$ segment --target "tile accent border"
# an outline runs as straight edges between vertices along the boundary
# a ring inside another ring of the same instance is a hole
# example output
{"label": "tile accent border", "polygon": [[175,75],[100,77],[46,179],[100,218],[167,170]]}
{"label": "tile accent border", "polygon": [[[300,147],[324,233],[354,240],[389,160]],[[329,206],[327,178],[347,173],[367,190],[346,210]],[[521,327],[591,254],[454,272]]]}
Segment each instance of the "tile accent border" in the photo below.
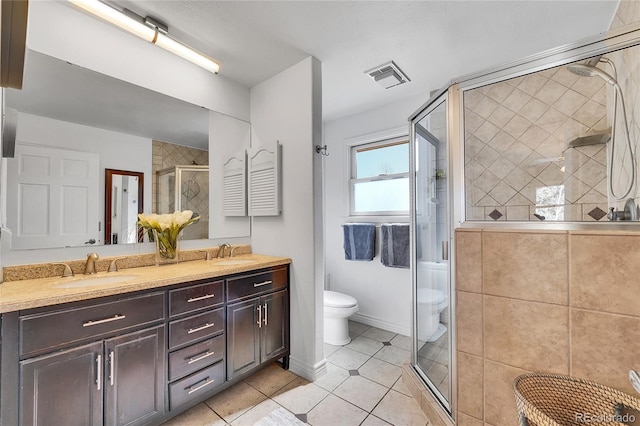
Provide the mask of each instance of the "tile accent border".
{"label": "tile accent border", "polygon": [[[8,266],[3,268],[3,277],[5,282],[54,277],[62,275],[62,266],[49,263],[41,263],[39,264],[32,264]],[[96,272],[103,272],[107,271],[110,264],[114,259],[123,258],[117,262],[119,270],[149,266],[155,265],[155,253],[146,253],[144,254],[124,256],[117,256],[101,257],[96,263]],[[204,259],[206,250],[210,255],[214,259],[218,252],[218,247],[209,247],[200,249],[184,250],[180,250],[180,263]],[[82,275],[84,270],[85,259],[73,260],[63,262],[69,265],[75,275]],[[247,254],[251,254],[252,250],[250,245],[234,245],[236,255]]]}

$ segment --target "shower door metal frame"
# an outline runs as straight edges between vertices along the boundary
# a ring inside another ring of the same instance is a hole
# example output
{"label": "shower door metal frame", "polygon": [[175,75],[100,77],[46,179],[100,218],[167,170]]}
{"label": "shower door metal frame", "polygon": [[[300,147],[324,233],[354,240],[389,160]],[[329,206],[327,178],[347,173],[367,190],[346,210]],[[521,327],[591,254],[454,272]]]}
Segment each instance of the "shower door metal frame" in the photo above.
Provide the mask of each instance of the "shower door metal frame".
{"label": "shower door metal frame", "polygon": [[[410,216],[412,232],[411,245],[412,309],[412,342],[411,365],[415,372],[423,381],[443,410],[451,419],[455,421],[457,408],[456,329],[455,264],[455,228],[460,226],[464,201],[462,173],[459,169],[459,165],[463,158],[461,134],[462,125],[461,94],[458,84],[452,84],[446,86],[438,91],[416,112],[409,117],[410,129]],[[442,396],[439,391],[432,389],[426,376],[417,365],[417,295],[416,234],[415,230],[417,222],[416,211],[416,154],[415,145],[416,123],[442,104],[445,101],[448,157],[448,174],[450,178],[447,187],[447,193],[449,202],[448,215],[448,236],[449,245],[448,249],[449,309],[449,321],[448,325],[449,347],[449,387],[450,399],[447,403],[442,401]]]}
{"label": "shower door metal frame", "polygon": [[[158,181],[160,176],[173,172],[175,173],[174,190],[174,210],[178,211],[182,210],[182,202],[181,198],[182,194],[182,172],[197,172],[210,171],[208,165],[177,165],[157,171],[156,174]],[[156,197],[160,197],[158,193],[159,188],[159,184],[156,189]]]}

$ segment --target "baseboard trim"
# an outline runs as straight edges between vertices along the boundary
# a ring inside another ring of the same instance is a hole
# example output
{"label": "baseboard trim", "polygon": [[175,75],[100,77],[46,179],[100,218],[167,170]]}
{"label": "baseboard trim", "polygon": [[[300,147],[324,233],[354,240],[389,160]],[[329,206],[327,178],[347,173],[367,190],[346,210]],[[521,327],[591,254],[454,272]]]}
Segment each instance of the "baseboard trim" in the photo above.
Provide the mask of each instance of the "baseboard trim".
{"label": "baseboard trim", "polygon": [[410,327],[406,327],[395,323],[389,322],[367,315],[359,313],[355,313],[350,319],[368,325],[386,330],[406,336],[410,336],[411,332]]}
{"label": "baseboard trim", "polygon": [[326,359],[324,359],[314,365],[311,365],[300,360],[290,355],[289,370],[293,373],[306,379],[312,382],[326,373],[327,369],[326,364]]}

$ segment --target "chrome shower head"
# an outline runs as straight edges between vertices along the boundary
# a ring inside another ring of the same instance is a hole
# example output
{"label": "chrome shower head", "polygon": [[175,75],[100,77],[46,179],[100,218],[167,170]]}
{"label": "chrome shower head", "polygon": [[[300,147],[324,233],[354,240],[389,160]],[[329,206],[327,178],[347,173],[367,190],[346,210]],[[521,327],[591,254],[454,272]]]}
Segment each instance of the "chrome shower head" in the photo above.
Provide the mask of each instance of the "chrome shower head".
{"label": "chrome shower head", "polygon": [[568,65],[567,68],[570,72],[579,76],[586,77],[592,77],[597,76],[601,78],[609,84],[613,85],[617,85],[617,81],[609,74],[593,65],[589,64],[576,63]]}

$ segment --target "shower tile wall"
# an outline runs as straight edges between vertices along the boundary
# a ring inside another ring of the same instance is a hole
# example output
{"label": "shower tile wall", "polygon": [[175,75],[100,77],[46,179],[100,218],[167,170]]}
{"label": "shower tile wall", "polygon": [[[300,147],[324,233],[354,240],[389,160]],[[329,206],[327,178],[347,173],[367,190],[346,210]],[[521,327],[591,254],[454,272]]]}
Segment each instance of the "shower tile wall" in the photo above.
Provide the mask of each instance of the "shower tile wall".
{"label": "shower tile wall", "polygon": [[[153,169],[153,206],[154,212],[158,211],[157,201],[155,196],[157,187],[156,176],[157,171],[177,165],[208,165],[209,158],[208,151],[154,140],[152,143],[153,161],[152,165]],[[190,203],[189,209],[197,212],[204,217],[208,217],[209,213],[209,198],[208,191],[201,191]],[[200,184],[201,188],[208,188],[208,181]]]}
{"label": "shower tile wall", "polygon": [[629,336],[640,327],[640,307],[637,303],[637,285],[631,277],[640,276],[640,233],[577,231],[539,232],[457,229],[456,234],[456,293],[458,418],[484,425],[499,425],[518,424],[512,381],[519,375],[531,372],[567,374],[595,381],[633,395],[635,391],[627,379],[629,369],[639,369],[640,341]]}
{"label": "shower tile wall", "polygon": [[608,131],[606,84],[599,78],[580,77],[571,73],[564,66],[551,69],[467,91],[464,96],[465,142],[466,220],[496,220],[537,221],[543,218],[547,220],[590,221],[603,219],[607,208],[606,165],[606,145],[596,145],[567,149],[568,143],[578,137]]}
{"label": "shower tile wall", "polygon": [[[153,213],[158,211],[157,201],[155,197],[156,191],[156,172],[171,167],[181,165],[195,165],[204,166],[209,164],[209,152],[204,150],[165,142],[153,141]],[[207,216],[209,209],[209,196],[207,191],[206,199],[200,200],[201,208],[206,208]]]}

